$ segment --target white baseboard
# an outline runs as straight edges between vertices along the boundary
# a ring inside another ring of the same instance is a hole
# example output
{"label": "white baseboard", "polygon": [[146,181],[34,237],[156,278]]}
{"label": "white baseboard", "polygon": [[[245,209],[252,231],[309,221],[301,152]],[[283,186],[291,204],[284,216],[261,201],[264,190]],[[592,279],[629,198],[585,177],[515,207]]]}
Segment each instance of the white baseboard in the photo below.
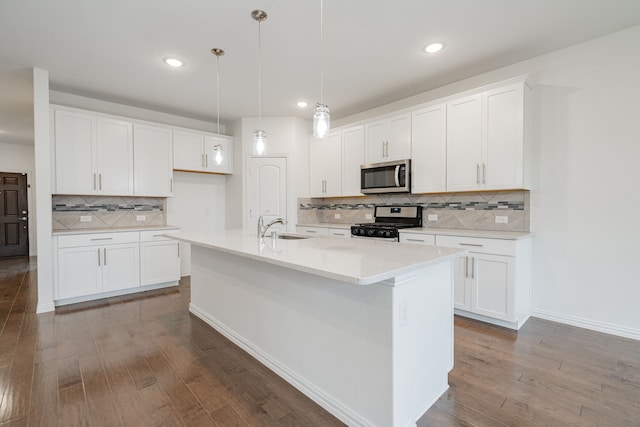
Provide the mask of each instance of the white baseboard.
{"label": "white baseboard", "polygon": [[226,337],[264,365],[273,371],[297,389],[340,420],[350,426],[359,427],[372,426],[371,422],[360,416],[333,397],[329,395],[272,358],[267,354],[221,322],[209,315],[192,303],[189,306],[189,311]]}
{"label": "white baseboard", "polygon": [[545,310],[537,309],[533,311],[532,316],[547,320],[587,329],[636,340],[640,340],[640,330],[607,323],[590,320],[574,316],[570,316]]}
{"label": "white baseboard", "polygon": [[38,303],[36,309],[36,314],[40,314],[55,311],[55,305],[52,300],[51,302],[43,303]]}

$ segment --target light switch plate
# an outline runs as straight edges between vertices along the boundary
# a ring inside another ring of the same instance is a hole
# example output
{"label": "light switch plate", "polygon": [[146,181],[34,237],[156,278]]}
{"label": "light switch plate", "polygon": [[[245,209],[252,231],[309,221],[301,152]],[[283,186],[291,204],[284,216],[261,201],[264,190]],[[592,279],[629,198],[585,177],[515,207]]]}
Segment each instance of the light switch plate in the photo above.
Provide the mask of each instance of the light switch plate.
{"label": "light switch plate", "polygon": [[495,223],[498,224],[508,224],[508,216],[496,216],[495,219]]}
{"label": "light switch plate", "polygon": [[372,214],[365,214],[365,219],[369,220],[372,219]]}
{"label": "light switch plate", "polygon": [[136,218],[137,221],[144,221],[146,220],[146,216],[144,215],[137,215]]}
{"label": "light switch plate", "polygon": [[92,220],[92,216],[90,215],[86,215],[88,216],[80,216],[80,221],[83,222],[91,222]]}
{"label": "light switch plate", "polygon": [[339,219],[341,218],[341,214],[337,213],[334,214],[334,219]]}
{"label": "light switch plate", "polygon": [[438,215],[436,214],[429,214],[428,217],[428,221],[437,221],[438,219]]}

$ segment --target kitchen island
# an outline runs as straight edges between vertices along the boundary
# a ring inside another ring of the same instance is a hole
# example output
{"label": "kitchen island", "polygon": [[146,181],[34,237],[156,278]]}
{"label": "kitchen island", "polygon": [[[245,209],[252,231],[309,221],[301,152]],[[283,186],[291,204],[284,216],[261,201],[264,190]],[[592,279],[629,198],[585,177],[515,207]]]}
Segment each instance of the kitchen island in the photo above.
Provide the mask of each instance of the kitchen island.
{"label": "kitchen island", "polygon": [[453,364],[452,260],[463,251],[459,249],[402,245],[381,241],[320,237],[296,240],[264,238],[239,230],[210,233],[177,233],[169,237],[192,244],[191,312],[206,322],[348,425],[357,426],[412,426],[448,387],[447,375]]}

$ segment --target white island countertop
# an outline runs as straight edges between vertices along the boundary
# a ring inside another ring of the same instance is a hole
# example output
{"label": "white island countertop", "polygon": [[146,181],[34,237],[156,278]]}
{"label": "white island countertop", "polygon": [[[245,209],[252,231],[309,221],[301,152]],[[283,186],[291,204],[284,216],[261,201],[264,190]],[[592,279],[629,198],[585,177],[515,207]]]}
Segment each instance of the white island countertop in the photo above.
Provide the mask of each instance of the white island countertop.
{"label": "white island countertop", "polygon": [[[341,281],[363,285],[367,285],[383,281],[442,261],[447,258],[453,257],[466,251],[462,249],[413,245],[405,245],[371,239],[351,239],[327,237],[311,237],[297,240],[273,239],[269,237],[259,239],[256,235],[243,230],[226,230],[214,232],[173,233],[166,236],[180,241],[276,265]],[[287,235],[291,233],[281,233]]]}

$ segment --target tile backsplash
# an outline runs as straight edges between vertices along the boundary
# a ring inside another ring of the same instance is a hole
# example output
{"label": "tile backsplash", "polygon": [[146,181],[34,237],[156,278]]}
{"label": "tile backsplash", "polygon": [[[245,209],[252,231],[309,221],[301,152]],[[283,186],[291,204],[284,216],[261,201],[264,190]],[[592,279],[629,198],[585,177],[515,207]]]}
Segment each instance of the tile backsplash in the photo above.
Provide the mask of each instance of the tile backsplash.
{"label": "tile backsplash", "polygon": [[[52,227],[54,231],[65,230],[143,226],[166,225],[166,199],[162,198],[138,197],[88,196],[67,196],[53,195],[52,200]],[[82,221],[80,217],[91,217],[91,221]],[[143,216],[144,220],[138,220],[138,216]]]}
{"label": "tile backsplash", "polygon": [[[478,192],[435,194],[412,194],[392,195],[388,194],[357,197],[319,198],[298,198],[298,224],[332,223],[350,224],[372,222],[372,219],[367,219],[367,214],[373,215],[375,205],[386,204],[404,205],[409,204],[417,204],[423,206],[423,227],[434,228],[529,232],[529,191],[501,191],[497,192]],[[507,216],[508,223],[496,223],[496,216]],[[429,215],[437,215],[437,220],[433,221],[428,220]]]}

